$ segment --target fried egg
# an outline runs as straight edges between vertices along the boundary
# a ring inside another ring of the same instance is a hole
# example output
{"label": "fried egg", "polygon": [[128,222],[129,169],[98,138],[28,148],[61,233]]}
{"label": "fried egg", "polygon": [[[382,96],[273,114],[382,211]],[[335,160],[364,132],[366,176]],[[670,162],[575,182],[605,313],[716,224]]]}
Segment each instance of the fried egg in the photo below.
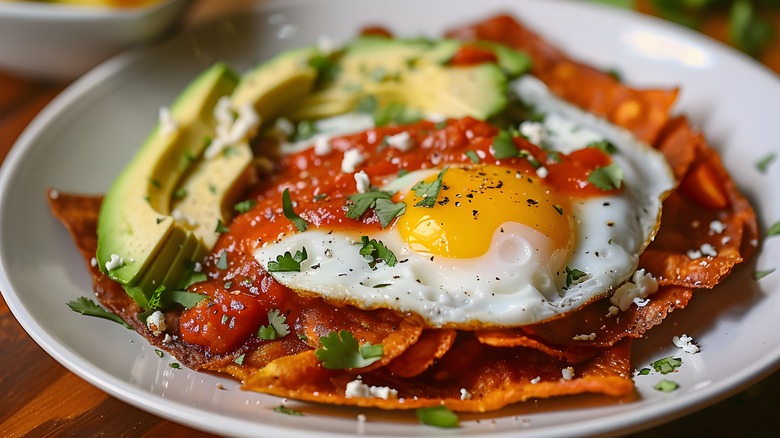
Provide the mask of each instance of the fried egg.
{"label": "fried egg", "polygon": [[[611,158],[623,172],[623,189],[581,199],[558,191],[546,182],[544,171],[532,176],[497,164],[440,164],[433,168],[411,172],[382,186],[383,190],[396,193],[394,201],[406,203],[406,210],[388,228],[373,230],[366,237],[380,242],[396,256],[394,261],[372,259],[361,254],[364,231],[353,233],[318,228],[285,236],[254,251],[255,258],[265,268],[280,255],[305,249],[309,258],[302,262],[300,272],[273,272],[274,279],[296,291],[322,297],[330,302],[349,304],[365,309],[385,308],[418,314],[432,327],[472,328],[528,325],[556,317],[615,291],[636,272],[639,256],[658,230],[663,200],[676,183],[662,154],[637,140],[629,133],[552,96],[542,83],[528,76],[513,84],[521,99],[546,115],[543,123],[522,125],[519,130],[548,149],[569,153],[600,140],[608,140],[618,148]],[[423,198],[413,188],[417,183],[431,183],[440,177],[442,186],[432,208],[415,207]]]}

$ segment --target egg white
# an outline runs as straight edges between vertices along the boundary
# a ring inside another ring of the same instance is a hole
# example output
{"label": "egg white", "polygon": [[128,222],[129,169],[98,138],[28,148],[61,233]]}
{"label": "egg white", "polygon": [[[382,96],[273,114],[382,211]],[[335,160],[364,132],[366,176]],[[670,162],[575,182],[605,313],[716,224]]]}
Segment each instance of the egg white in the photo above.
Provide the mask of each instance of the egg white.
{"label": "egg white", "polygon": [[[550,238],[532,228],[509,219],[494,232],[488,252],[476,258],[453,258],[420,254],[412,251],[393,227],[371,232],[369,237],[380,241],[396,254],[398,262],[394,267],[381,262],[372,268],[359,252],[361,235],[314,229],[286,236],[255,250],[254,256],[263,267],[287,251],[307,250],[308,255],[299,272],[272,273],[275,279],[293,290],[322,297],[331,302],[349,304],[365,309],[386,308],[419,314],[432,327],[474,328],[492,326],[516,326],[537,323],[573,310],[616,289],[635,273],[640,255],[657,231],[663,199],[676,184],[668,165],[660,153],[635,139],[630,133],[554,97],[539,80],[525,77],[512,84],[519,96],[538,111],[544,112],[544,147],[567,153],[606,138],[619,149],[611,158],[623,169],[625,188],[616,194],[573,201],[570,209],[576,242],[570,252],[555,247]],[[405,193],[410,185],[437,171],[432,169],[410,173],[387,188]],[[584,272],[585,276],[567,285],[566,267]]]}

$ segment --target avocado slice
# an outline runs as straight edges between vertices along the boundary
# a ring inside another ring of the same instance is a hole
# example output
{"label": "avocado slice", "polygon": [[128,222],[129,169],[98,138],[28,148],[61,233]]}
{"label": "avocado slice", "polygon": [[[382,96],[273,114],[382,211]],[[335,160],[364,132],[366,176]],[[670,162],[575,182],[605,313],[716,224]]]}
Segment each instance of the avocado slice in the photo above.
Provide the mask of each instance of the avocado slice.
{"label": "avocado slice", "polygon": [[[97,258],[101,270],[113,280],[121,283],[141,306],[146,305],[146,300],[162,283],[191,231],[186,229],[171,216],[171,199],[182,178],[191,168],[194,160],[201,156],[217,125],[212,112],[219,98],[231,94],[238,82],[238,77],[226,64],[218,63],[202,73],[186,87],[171,107],[171,115],[178,128],[169,133],[160,123],[155,127],[129,165],[125,168],[106,193],[100,213],[97,226],[98,241]],[[193,257],[205,253],[207,248],[192,251]]]}
{"label": "avocado slice", "polygon": [[512,75],[521,74],[523,66],[511,50],[503,47],[494,49],[499,59],[499,64],[485,63],[472,66],[452,66],[446,65],[463,43],[455,40],[391,39],[376,37],[361,37],[348,44],[342,52],[331,56],[333,62],[337,64],[335,78],[324,86],[316,90],[283,111],[285,117],[295,120],[315,119],[332,116],[355,110],[361,100],[369,96],[376,98],[379,107],[395,104],[402,104],[427,114],[436,114],[450,118],[469,116],[484,120],[501,111],[507,105],[507,75],[504,70],[511,70]]}

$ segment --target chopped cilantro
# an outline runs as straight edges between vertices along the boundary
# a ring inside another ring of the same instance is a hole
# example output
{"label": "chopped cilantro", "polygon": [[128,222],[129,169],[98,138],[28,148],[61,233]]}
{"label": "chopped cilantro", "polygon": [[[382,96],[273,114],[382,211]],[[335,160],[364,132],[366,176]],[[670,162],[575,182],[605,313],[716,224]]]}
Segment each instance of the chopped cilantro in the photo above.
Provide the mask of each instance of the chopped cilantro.
{"label": "chopped cilantro", "polygon": [[392,202],[392,193],[384,191],[372,190],[372,191],[350,195],[348,198],[350,202],[347,206],[346,217],[353,219],[360,219],[365,212],[370,208],[374,210],[383,228],[387,227],[394,218],[404,213],[406,208],[406,203],[396,203]]}
{"label": "chopped cilantro", "polygon": [[341,67],[337,61],[336,57],[331,54],[320,54],[318,53],[311,57],[308,64],[317,71],[317,86],[321,87],[333,81],[337,77],[341,70]]}
{"label": "chopped cilantro", "polygon": [[567,266],[565,269],[566,273],[566,287],[569,287],[585,276],[586,274],[585,272],[578,269],[572,269]]}
{"label": "chopped cilantro", "polygon": [[209,299],[208,295],[192,292],[181,290],[175,290],[167,293],[165,297],[166,301],[171,302],[177,303],[181,305],[185,308],[189,308],[193,307],[201,301]]}
{"label": "chopped cilantro", "polygon": [[655,389],[662,392],[671,392],[679,388],[679,384],[675,382],[668,380],[664,379],[657,383],[654,387],[654,389]]}
{"label": "chopped cilantro", "polygon": [[79,297],[78,299],[67,303],[68,306],[74,311],[84,315],[102,318],[114,321],[123,325],[127,328],[131,328],[124,320],[117,315],[106,310],[90,299],[86,297]]}
{"label": "chopped cilantro", "polygon": [[178,363],[172,362],[173,363],[169,363],[169,367],[175,369],[180,369],[181,367],[182,366]]}
{"label": "chopped cilantro", "polygon": [[243,363],[245,359],[245,354],[241,354],[241,355],[235,358],[234,361],[234,362],[240,366],[244,364]]}
{"label": "chopped cilantro", "polygon": [[217,224],[215,231],[217,233],[224,233],[229,231],[229,229],[225,224],[224,225],[220,219],[218,219]]}
{"label": "chopped cilantro", "polygon": [[372,95],[367,95],[360,99],[357,104],[355,110],[357,112],[368,114],[373,114],[376,110],[378,106],[378,102],[376,96]]}
{"label": "chopped cilantro", "polygon": [[615,162],[609,165],[597,168],[592,171],[588,178],[588,182],[589,182],[599,189],[606,190],[621,189],[623,177],[623,171]]}
{"label": "chopped cilantro", "polygon": [[229,264],[228,263],[227,251],[223,250],[220,255],[215,265],[218,269],[222,270],[226,270],[227,269]]}
{"label": "chopped cilantro", "polygon": [[780,221],[776,222],[767,230],[766,237],[777,236],[775,235],[780,235]]}
{"label": "chopped cilantro", "polygon": [[382,242],[375,239],[369,240],[369,236],[362,236],[362,247],[359,251],[361,255],[370,257],[372,259],[368,263],[371,268],[375,268],[376,264],[380,261],[384,261],[386,265],[391,267],[396,265],[397,259],[393,252],[386,247]]}
{"label": "chopped cilantro", "polygon": [[360,346],[350,331],[342,330],[338,332],[331,332],[326,336],[320,337],[321,347],[315,351],[315,355],[322,363],[326,369],[339,369],[362,368],[371,364],[379,360],[383,354],[383,348],[382,344],[372,345],[367,342]]}
{"label": "chopped cilantro", "polygon": [[164,354],[162,350],[158,349],[155,348],[154,351],[157,356],[161,358],[162,358]]}
{"label": "chopped cilantro", "polygon": [[732,3],[729,21],[729,32],[731,40],[739,49],[752,56],[758,56],[761,52],[772,39],[774,35],[774,30],[772,24],[755,11],[753,6],[753,2],[746,0],[737,0]]}
{"label": "chopped cilantro", "polygon": [[382,107],[376,109],[373,114],[375,126],[379,127],[391,124],[397,124],[399,125],[415,123],[422,119],[422,114],[418,109],[411,108],[399,103],[394,102]]}
{"label": "chopped cilantro", "polygon": [[756,167],[761,173],[765,173],[769,167],[776,159],[776,153],[770,153],[756,162]]}
{"label": "chopped cilantro", "polygon": [[282,195],[282,203],[284,216],[289,220],[292,221],[298,231],[305,231],[308,225],[306,221],[299,216],[293,209],[292,202],[290,198],[289,189],[285,189]]}
{"label": "chopped cilantro", "polygon": [[423,198],[413,205],[416,207],[433,208],[443,186],[443,175],[449,169],[446,167],[438,174],[437,179],[429,183],[422,181],[417,182],[412,188],[414,190],[417,197],[421,197]]}
{"label": "chopped cilantro", "polygon": [[563,209],[560,205],[554,204],[553,207],[559,215],[563,215]]}
{"label": "chopped cilantro", "polygon": [[679,358],[670,357],[663,358],[649,364],[655,369],[655,371],[665,375],[673,371],[678,368],[682,365],[682,360]]}
{"label": "chopped cilantro", "polygon": [[760,280],[776,271],[775,267],[770,269],[755,271],[753,274],[753,278],[756,280]]}
{"label": "chopped cilantro", "polygon": [[469,150],[464,153],[469,160],[473,163],[478,163],[481,161],[480,158],[475,151],[471,150]]}
{"label": "chopped cilantro", "polygon": [[296,127],[294,139],[296,141],[301,141],[306,140],[314,136],[317,132],[316,126],[314,122],[310,120],[301,120]]}
{"label": "chopped cilantro", "polygon": [[420,408],[416,410],[417,417],[421,423],[442,428],[454,428],[459,427],[459,420],[456,414],[450,410],[445,406],[437,406],[426,408]]}
{"label": "chopped cilantro", "polygon": [[520,154],[513,140],[511,134],[505,130],[501,130],[497,136],[493,139],[493,154],[496,159],[502,159],[516,157]]}
{"label": "chopped cilantro", "polygon": [[608,154],[613,154],[619,151],[618,150],[615,145],[608,140],[604,140],[596,141],[589,144],[586,147],[599,149]]}
{"label": "chopped cilantro", "polygon": [[257,203],[255,200],[245,200],[238,203],[234,205],[234,210],[239,213],[245,213],[252,209]]}
{"label": "chopped cilantro", "polygon": [[267,312],[269,322],[267,326],[261,326],[257,333],[258,337],[264,340],[272,340],[281,338],[288,335],[290,332],[289,326],[286,321],[286,316],[280,313],[279,309],[272,309]]}
{"label": "chopped cilantro", "polygon": [[301,268],[301,263],[308,258],[305,247],[301,250],[297,250],[295,256],[294,256],[288,251],[281,255],[277,256],[276,261],[269,261],[268,266],[268,272],[300,272]]}
{"label": "chopped cilantro", "polygon": [[274,408],[274,412],[276,412],[289,415],[298,416],[302,416],[305,415],[301,412],[297,410],[290,409],[283,405],[281,405]]}
{"label": "chopped cilantro", "polygon": [[152,294],[148,301],[147,309],[157,309],[161,307],[162,296],[166,289],[165,285],[160,285]]}
{"label": "chopped cilantro", "polygon": [[651,371],[651,369],[649,368],[644,368],[638,371],[638,375],[649,375]]}

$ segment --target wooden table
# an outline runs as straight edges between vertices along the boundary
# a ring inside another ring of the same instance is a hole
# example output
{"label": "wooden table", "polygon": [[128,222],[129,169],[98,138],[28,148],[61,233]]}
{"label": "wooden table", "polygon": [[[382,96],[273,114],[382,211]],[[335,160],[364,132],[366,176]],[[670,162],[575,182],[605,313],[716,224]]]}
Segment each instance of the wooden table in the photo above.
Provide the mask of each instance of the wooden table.
{"label": "wooden table", "polygon": [[[0,436],[91,436],[104,435],[114,437],[164,436],[169,438],[211,436],[151,415],[114,398],[87,383],[63,367],[49,356],[26,334],[10,312],[4,300],[0,299]],[[780,409],[780,371],[763,381],[720,403],[671,423],[640,433],[636,437],[669,436],[743,436],[746,432],[750,436],[770,436]],[[4,158],[17,137],[32,119],[65,85],[38,82],[0,71],[0,161]],[[773,47],[761,61],[780,74],[780,34],[775,39]],[[726,39],[725,18],[717,17],[705,24],[704,31],[720,39]],[[643,12],[652,12],[645,2],[641,2]],[[780,14],[776,14],[775,20],[780,30]]]}

